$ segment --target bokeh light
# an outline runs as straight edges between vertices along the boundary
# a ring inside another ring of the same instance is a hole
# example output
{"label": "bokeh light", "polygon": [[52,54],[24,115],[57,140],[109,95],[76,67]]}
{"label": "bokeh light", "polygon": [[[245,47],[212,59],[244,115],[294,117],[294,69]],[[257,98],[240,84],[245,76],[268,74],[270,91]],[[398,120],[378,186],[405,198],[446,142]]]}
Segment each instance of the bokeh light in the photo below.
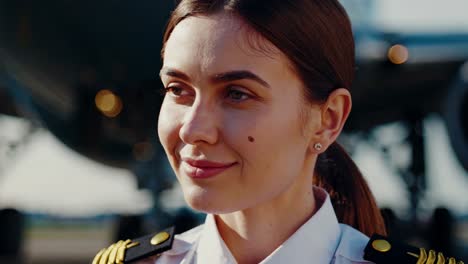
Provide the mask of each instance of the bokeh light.
{"label": "bokeh light", "polygon": [[119,115],[123,107],[123,105],[121,99],[111,91],[106,89],[100,91],[96,94],[95,101],[96,106],[105,116],[110,117],[115,117]]}
{"label": "bokeh light", "polygon": [[388,58],[393,64],[397,64],[397,65],[405,63],[408,59],[409,57],[409,53],[408,49],[405,46],[398,44],[397,45],[393,45],[388,51],[388,55],[387,53]]}

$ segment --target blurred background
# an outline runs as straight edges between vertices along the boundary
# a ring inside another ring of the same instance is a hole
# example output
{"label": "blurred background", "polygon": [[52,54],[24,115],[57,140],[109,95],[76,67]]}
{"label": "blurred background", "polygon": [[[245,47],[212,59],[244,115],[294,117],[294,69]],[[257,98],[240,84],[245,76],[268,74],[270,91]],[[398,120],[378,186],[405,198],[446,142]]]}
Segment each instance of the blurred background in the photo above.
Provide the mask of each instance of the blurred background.
{"label": "blurred background", "polygon": [[[175,6],[172,1],[141,0],[137,2],[119,0],[83,1],[61,0],[0,0],[0,263],[89,263],[98,250],[120,239],[131,238],[175,224],[179,233],[203,221],[204,216],[185,207],[181,193],[157,139],[156,128],[158,111],[161,101],[159,76],[162,32],[170,11]],[[342,0],[353,22],[357,57],[357,74],[353,89],[353,112],[340,140],[352,155],[366,177],[385,217],[390,236],[468,260],[468,14],[468,2],[461,0],[438,1],[434,0]]]}

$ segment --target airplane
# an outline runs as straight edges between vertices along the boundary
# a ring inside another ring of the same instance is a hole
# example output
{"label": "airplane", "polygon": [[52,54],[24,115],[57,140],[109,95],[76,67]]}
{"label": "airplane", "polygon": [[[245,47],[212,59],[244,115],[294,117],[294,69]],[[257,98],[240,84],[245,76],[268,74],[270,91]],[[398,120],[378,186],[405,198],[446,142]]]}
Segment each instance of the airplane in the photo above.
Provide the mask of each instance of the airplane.
{"label": "airplane", "polygon": [[[0,114],[17,116],[31,120],[45,127],[70,148],[88,157],[108,165],[131,169],[135,174],[142,188],[148,188],[148,166],[158,164],[163,155],[155,134],[157,115],[162,98],[159,92],[161,85],[159,81],[161,38],[164,26],[174,5],[172,1],[139,1],[137,5],[122,1],[65,1],[1,0],[0,5]],[[412,147],[412,162],[402,175],[410,194],[413,216],[416,221],[420,199],[425,187],[424,137],[419,131],[426,116],[435,112],[442,115],[446,123],[453,148],[461,165],[468,171],[468,53],[468,33],[425,32],[413,33],[383,30],[364,24],[357,23],[354,28],[357,62],[356,78],[353,87],[353,111],[345,128],[345,134],[357,134],[364,138],[377,126],[397,121],[404,123],[409,133],[407,141]],[[167,178],[161,177],[157,182],[154,192],[158,193],[172,185]]]}

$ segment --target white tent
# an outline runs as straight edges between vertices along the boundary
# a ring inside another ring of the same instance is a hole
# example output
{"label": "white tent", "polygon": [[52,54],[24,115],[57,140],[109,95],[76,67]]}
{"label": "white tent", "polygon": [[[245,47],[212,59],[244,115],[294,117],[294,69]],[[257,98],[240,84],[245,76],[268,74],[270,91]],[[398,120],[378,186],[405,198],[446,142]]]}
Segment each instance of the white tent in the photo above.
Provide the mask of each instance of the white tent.
{"label": "white tent", "polygon": [[[137,190],[135,177],[127,170],[109,167],[90,160],[69,149],[47,131],[42,130],[35,133],[28,144],[18,151],[17,155],[9,161],[5,170],[0,171],[0,208],[12,207],[29,212],[50,214],[60,216],[77,217],[90,216],[109,213],[117,213],[132,214],[144,212],[153,206],[149,191]],[[10,137],[21,132],[22,126],[13,121],[2,122],[2,133]]]}

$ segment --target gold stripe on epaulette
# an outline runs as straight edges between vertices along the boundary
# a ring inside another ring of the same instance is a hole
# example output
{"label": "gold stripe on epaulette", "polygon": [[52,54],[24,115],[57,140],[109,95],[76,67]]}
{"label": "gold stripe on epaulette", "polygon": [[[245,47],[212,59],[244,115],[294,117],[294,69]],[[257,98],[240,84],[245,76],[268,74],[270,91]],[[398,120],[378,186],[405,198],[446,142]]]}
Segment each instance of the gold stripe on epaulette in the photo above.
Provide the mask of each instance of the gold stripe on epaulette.
{"label": "gold stripe on epaulette", "polygon": [[[437,264],[441,263],[439,264],[445,264],[446,262],[446,260],[444,256],[441,252],[438,253]],[[449,263],[451,263],[450,261]]]}
{"label": "gold stripe on epaulette", "polygon": [[128,239],[124,241],[121,240],[116,243],[113,244],[106,249],[107,248],[105,248],[98,252],[98,253],[93,260],[92,264],[122,264],[124,263],[125,255],[126,250],[135,246],[139,245],[139,243],[137,242],[132,242],[132,241]]}
{"label": "gold stripe on epaulette", "polygon": [[[444,264],[446,263],[446,259],[442,253],[441,252],[437,253],[433,250],[430,250],[428,254],[424,248],[420,248],[420,252],[419,255],[411,252],[407,252],[407,254],[416,258],[418,258],[416,264]],[[464,264],[464,262],[463,261],[459,261],[457,262],[455,258],[451,257],[450,259],[449,257],[447,264]]]}

